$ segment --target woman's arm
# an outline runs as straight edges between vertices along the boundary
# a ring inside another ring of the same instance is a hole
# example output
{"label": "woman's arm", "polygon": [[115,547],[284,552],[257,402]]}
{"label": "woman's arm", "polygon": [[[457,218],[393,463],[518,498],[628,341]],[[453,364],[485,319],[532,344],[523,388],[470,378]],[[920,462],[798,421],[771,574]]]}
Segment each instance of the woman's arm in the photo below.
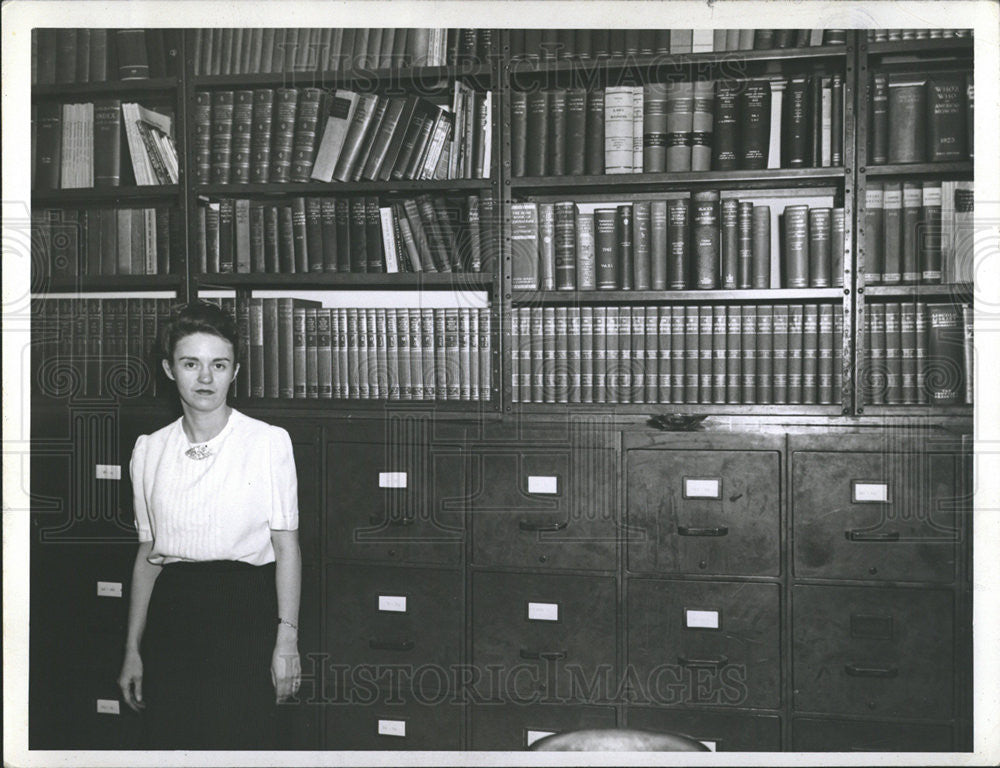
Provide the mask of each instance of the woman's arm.
{"label": "woman's arm", "polygon": [[276,643],[272,658],[272,676],[278,701],[291,697],[298,691],[301,673],[297,641],[298,637],[297,629],[301,587],[301,556],[297,530],[271,530],[271,539],[275,557],[278,618],[285,620],[278,624]]}
{"label": "woman's arm", "polygon": [[142,684],[143,668],[139,648],[145,628],[149,603],[153,588],[163,566],[152,564],[147,560],[153,545],[153,541],[139,542],[139,545],[133,569],[124,659],[118,682],[127,705],[137,711],[143,707]]}

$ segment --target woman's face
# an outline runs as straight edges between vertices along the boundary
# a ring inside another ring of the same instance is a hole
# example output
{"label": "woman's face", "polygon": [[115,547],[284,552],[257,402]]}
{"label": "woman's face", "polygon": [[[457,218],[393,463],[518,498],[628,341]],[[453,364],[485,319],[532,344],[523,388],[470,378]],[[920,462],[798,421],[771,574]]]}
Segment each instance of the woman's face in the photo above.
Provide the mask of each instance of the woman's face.
{"label": "woman's face", "polygon": [[228,390],[239,368],[234,358],[233,346],[229,341],[213,334],[199,332],[182,337],[175,345],[172,361],[162,361],[167,376],[177,384],[180,397],[185,406],[200,412],[209,413],[225,406]]}

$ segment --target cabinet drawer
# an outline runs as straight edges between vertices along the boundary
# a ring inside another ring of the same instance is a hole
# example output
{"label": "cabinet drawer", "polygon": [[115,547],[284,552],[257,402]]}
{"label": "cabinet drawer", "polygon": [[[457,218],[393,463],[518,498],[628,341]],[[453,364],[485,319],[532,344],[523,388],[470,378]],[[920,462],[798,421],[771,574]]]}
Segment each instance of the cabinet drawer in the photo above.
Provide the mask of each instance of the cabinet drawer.
{"label": "cabinet drawer", "polygon": [[453,701],[450,695],[433,698],[400,697],[393,695],[379,698],[372,702],[342,701],[325,705],[326,733],[326,750],[459,750],[462,745],[463,706]]}
{"label": "cabinet drawer", "polygon": [[719,712],[711,712],[632,706],[627,711],[627,727],[653,731],[680,733],[701,741],[714,751],[781,751],[781,719],[775,715],[749,715]]}
{"label": "cabinet drawer", "polygon": [[961,491],[957,486],[960,458],[952,454],[808,452],[795,452],[792,458],[792,490],[795,575],[803,577],[904,581],[952,581],[955,573],[956,543],[959,538],[959,519],[953,509],[959,505]]}
{"label": "cabinet drawer", "polygon": [[561,705],[544,704],[522,705],[479,704],[472,706],[472,748],[482,750],[523,751],[536,740],[558,732],[595,728],[613,728],[616,724],[616,714],[614,708],[607,706]]}
{"label": "cabinet drawer", "polygon": [[473,576],[472,603],[472,661],[485,675],[502,674],[501,695],[522,702],[536,700],[544,695],[576,699],[589,687],[591,696],[603,699],[611,695],[616,684],[615,593],[615,579],[595,576],[569,576],[552,574],[530,575],[476,572]]}
{"label": "cabinet drawer", "polygon": [[333,662],[353,668],[364,666],[372,668],[372,677],[382,685],[388,684],[389,677],[378,674],[390,665],[404,665],[408,677],[417,688],[423,683],[440,683],[441,675],[413,676],[413,672],[422,666],[430,664],[446,671],[460,664],[463,632],[463,581],[461,573],[428,569],[352,566],[334,570],[328,574],[327,632],[325,649]]}
{"label": "cabinet drawer", "polygon": [[839,752],[858,751],[897,752],[912,751],[916,752],[953,751],[953,731],[951,725],[923,724],[906,724],[866,720],[862,721],[845,721],[805,718],[794,718],[793,723],[793,750],[798,751],[835,751]]}
{"label": "cabinet drawer", "polygon": [[462,555],[464,499],[467,493],[467,460],[456,452],[433,452],[427,444],[417,441],[402,444],[331,442],[327,444],[328,498],[327,551],[334,558],[441,564],[459,564]]}
{"label": "cabinet drawer", "polygon": [[953,715],[953,597],[948,591],[865,587],[799,586],[793,588],[793,665],[794,707],[799,711],[913,718],[948,719]]}
{"label": "cabinet drawer", "polygon": [[775,575],[779,574],[780,504],[779,453],[766,451],[662,450],[632,450],[627,453],[628,473],[628,563],[630,570],[733,575]]}
{"label": "cabinet drawer", "polygon": [[780,631],[779,586],[774,584],[665,581],[633,578],[629,580],[627,606],[628,636],[628,663],[655,703],[663,705],[703,704],[707,705],[774,708],[780,706]]}
{"label": "cabinet drawer", "polygon": [[610,570],[616,568],[616,472],[614,451],[605,449],[575,449],[529,446],[512,450],[481,450],[473,454],[473,494],[471,500],[474,562],[485,565]]}

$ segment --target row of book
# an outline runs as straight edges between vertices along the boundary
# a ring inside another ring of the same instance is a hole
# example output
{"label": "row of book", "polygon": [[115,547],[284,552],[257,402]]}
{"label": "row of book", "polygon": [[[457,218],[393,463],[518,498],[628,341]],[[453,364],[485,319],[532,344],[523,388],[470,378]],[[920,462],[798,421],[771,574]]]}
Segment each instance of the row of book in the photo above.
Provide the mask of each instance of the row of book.
{"label": "row of book", "polygon": [[869,152],[871,164],[884,164],[965,161],[973,158],[974,94],[973,72],[960,73],[915,74],[897,73],[875,73],[872,80]]}
{"label": "row of book", "polygon": [[537,60],[544,62],[561,60],[665,56],[677,54],[796,48],[823,45],[846,45],[846,30],[824,29],[649,29],[628,28],[624,29],[510,29],[511,58]]}
{"label": "row of book", "polygon": [[126,174],[125,182],[142,186],[176,184],[179,180],[179,161],[173,137],[173,116],[171,108],[154,110],[135,103],[124,103],[116,98],[78,104],[43,102],[32,107],[32,166],[33,188],[43,190],[116,187],[123,184],[121,138],[124,131],[132,175]]}
{"label": "row of book", "polygon": [[32,30],[31,65],[31,85],[72,84],[170,77],[177,76],[181,34],[183,29],[124,29],[39,27]]}
{"label": "row of book", "polygon": [[495,269],[496,223],[492,196],[471,196],[455,199],[420,194],[417,198],[397,199],[383,203],[375,196],[342,198],[322,197],[294,197],[280,203],[259,200],[224,198],[199,205],[197,263],[202,273],[295,273],[318,272],[364,273],[433,272],[491,272]]}
{"label": "row of book", "polygon": [[454,29],[434,28],[204,28],[194,30],[194,75],[227,75],[387,69],[422,66],[438,66],[487,61],[493,50],[493,30],[469,28]]}
{"label": "row of book", "polygon": [[515,308],[512,314],[512,398],[514,402],[765,404],[835,404],[841,401],[842,371],[842,316],[838,305],[825,304],[625,306]]}
{"label": "row of book", "polygon": [[64,278],[83,276],[133,275],[162,275],[183,270],[184,237],[181,211],[170,207],[58,209],[39,208],[32,211],[32,259],[36,275]]}
{"label": "row of book", "polygon": [[310,87],[196,92],[193,140],[197,183],[204,184],[371,180],[487,178],[491,164],[492,113],[490,92],[476,92],[458,80],[453,83],[451,105],[440,105],[420,96],[390,96]]}
{"label": "row of book", "polygon": [[864,403],[882,405],[973,405],[973,370],[974,356],[973,333],[973,309],[969,303],[929,303],[917,302],[873,302],[868,305],[864,330],[865,346],[862,374]]}
{"label": "row of book", "polygon": [[[771,207],[731,198],[721,199],[717,189],[693,193],[690,198],[642,201],[584,212],[572,201],[549,203],[515,203],[511,206],[512,282],[513,290],[618,290],[755,289],[777,287],[772,285]],[[843,285],[844,210],[790,204],[778,215],[781,288],[823,288]]]}
{"label": "row of book", "polygon": [[615,86],[600,90],[561,88],[511,92],[512,175],[519,176],[607,174],[841,166],[843,159],[843,81],[840,74],[772,80],[733,80],[656,83],[643,86]]}
{"label": "row of book", "polygon": [[864,280],[867,285],[971,282],[973,278],[974,236],[974,195],[973,182],[904,181],[900,182],[869,182],[866,191]]}
{"label": "row of book", "polygon": [[866,30],[866,41],[871,42],[890,42],[912,40],[935,39],[943,39],[972,37],[972,29],[953,29],[930,28],[912,29],[894,29],[880,28]]}

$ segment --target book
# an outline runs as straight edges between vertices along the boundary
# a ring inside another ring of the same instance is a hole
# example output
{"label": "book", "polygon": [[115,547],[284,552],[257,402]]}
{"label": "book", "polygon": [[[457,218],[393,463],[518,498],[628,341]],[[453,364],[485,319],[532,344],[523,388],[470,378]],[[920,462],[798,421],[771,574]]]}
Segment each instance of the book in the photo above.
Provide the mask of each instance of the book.
{"label": "book", "polygon": [[773,403],[773,344],[774,340],[772,329],[773,309],[770,305],[757,305],[756,346],[756,380],[755,395],[756,403],[766,405]]}
{"label": "book", "polygon": [[770,132],[770,82],[765,80],[748,82],[740,94],[739,108],[742,127],[740,134],[740,167],[745,170],[766,169],[768,159]]}
{"label": "book", "polygon": [[694,115],[694,83],[681,81],[668,83],[666,89],[666,124],[667,128],[666,167],[667,172],[682,172],[691,170],[691,145]]}
{"label": "book", "polygon": [[526,175],[531,176],[541,176],[545,174],[550,166],[549,155],[549,138],[550,134],[549,123],[549,92],[545,90],[531,91],[527,96],[526,136],[526,159],[525,163]]}
{"label": "book", "polygon": [[815,304],[807,304],[803,306],[802,348],[802,404],[811,404],[818,403],[818,356],[819,334],[819,306]]}
{"label": "book", "polygon": [[926,87],[926,161],[931,162],[945,162],[958,161],[967,159],[967,136],[966,83],[965,74],[935,74],[928,77]]}
{"label": "book", "polygon": [[771,236],[770,232],[771,222],[770,206],[753,205],[750,209],[750,252],[751,280],[753,288],[771,288]]}
{"label": "book", "polygon": [[716,189],[693,193],[692,198],[692,245],[694,249],[696,288],[701,289],[715,289],[718,284],[719,254],[719,193]]}
{"label": "book", "polygon": [[803,392],[805,365],[804,337],[805,307],[801,304],[793,304],[788,306],[787,363],[787,404],[804,404]]}
{"label": "book", "polygon": [[901,282],[902,230],[903,223],[902,212],[902,186],[900,182],[885,182],[883,186],[883,229],[882,252],[882,267],[881,282],[885,284],[897,284]]}
{"label": "book", "polygon": [[556,289],[555,266],[555,211],[553,203],[539,202],[537,206],[538,210],[538,252],[539,274],[539,287],[544,291],[550,291]]}
{"label": "book", "polygon": [[643,171],[647,173],[654,172],[664,172],[666,168],[667,120],[667,85],[658,83],[644,85],[643,101],[644,107],[642,136],[643,146]]}
{"label": "book", "polygon": [[743,404],[757,404],[756,386],[757,382],[757,305],[742,305],[741,310],[741,319],[740,323],[741,333],[740,347],[741,351],[741,398]]}
{"label": "book", "polygon": [[244,184],[250,182],[251,176],[251,153],[254,92],[250,90],[235,90],[234,95],[234,100],[231,145],[231,182]]}
{"label": "book", "polygon": [[553,246],[554,264],[554,288],[560,290],[574,290],[577,286],[577,265],[576,242],[577,229],[576,220],[576,205],[571,202],[556,202],[554,206],[554,242]]}
{"label": "book", "polygon": [[321,101],[324,93],[318,88],[307,87],[301,89],[296,114],[293,136],[290,176],[291,182],[309,182],[313,170]]}
{"label": "book", "polygon": [[803,76],[795,76],[788,80],[783,96],[783,109],[781,129],[782,141],[781,166],[787,168],[805,167],[809,165],[810,143],[809,118],[809,96],[808,79]]}
{"label": "book", "polygon": [[928,392],[928,399],[931,405],[950,405],[965,402],[965,363],[964,359],[965,333],[960,305],[949,303],[928,303],[927,307],[928,319],[926,368],[924,382]]}
{"label": "book", "polygon": [[693,86],[691,149],[691,171],[707,171],[712,169],[713,119],[715,82],[711,80],[699,80],[694,82]]}
{"label": "book", "polygon": [[[609,174],[632,173],[634,144],[633,135],[633,90],[631,86],[606,87],[604,94],[604,173]],[[529,143],[531,138],[529,125]]]}
{"label": "book", "polygon": [[885,304],[881,302],[876,302],[869,305],[866,326],[869,369],[867,379],[866,402],[873,404],[883,404],[886,400],[886,387],[887,381],[885,347],[886,342],[885,331]]}
{"label": "book", "polygon": [[712,170],[735,170],[740,167],[741,155],[738,123],[739,115],[738,106],[739,86],[735,81],[719,80],[716,84],[713,121]]}
{"label": "book", "polygon": [[512,287],[515,291],[538,290],[540,286],[539,281],[538,235],[539,213],[537,203],[513,203],[511,207],[511,275]]}
{"label": "book", "polygon": [[273,110],[272,127],[272,140],[269,177],[271,182],[287,183],[290,179],[292,154],[294,145],[294,131],[298,106],[298,91],[293,88],[275,88],[274,95],[276,103]]}
{"label": "book", "polygon": [[893,74],[888,77],[888,101],[887,120],[889,128],[888,137],[888,160],[890,164],[924,162],[926,155],[926,79],[914,75]]}
{"label": "book", "polygon": [[604,91],[600,89],[595,89],[588,92],[585,137],[585,174],[590,175],[602,174],[605,170],[605,146],[604,125],[605,121],[604,108]]}
{"label": "book", "polygon": [[888,105],[889,92],[888,87],[888,75],[884,73],[874,73],[872,77],[870,118],[869,129],[869,161],[873,164],[884,164],[888,163],[889,128]]}
{"label": "book", "polygon": [[616,261],[618,282],[616,287],[626,290],[632,289],[634,285],[634,266],[633,217],[633,205],[620,205],[616,207],[615,224],[615,243]]}
{"label": "book", "polygon": [[885,394],[885,403],[891,405],[901,404],[903,400],[902,396],[901,377],[902,369],[900,327],[901,315],[901,310],[899,302],[886,302],[884,306],[884,352],[886,377]]}
{"label": "book", "polygon": [[832,213],[831,208],[808,208],[809,265],[808,269],[809,277],[809,287],[820,288],[831,287],[831,263]]}
{"label": "book", "polygon": [[616,249],[616,226],[617,210],[613,208],[602,208],[594,210],[595,234],[596,284],[598,289],[605,290],[618,288],[618,259]]}
{"label": "book", "polygon": [[916,260],[912,272],[903,276],[910,282],[939,283],[942,278],[942,186],[940,182],[924,181],[916,192],[919,196],[919,205],[916,241],[914,245]]}
{"label": "book", "polygon": [[651,205],[649,201],[636,201],[633,205],[633,263],[634,270],[633,285],[636,290],[651,290],[651,253]]}
{"label": "book", "polygon": [[801,288],[808,287],[810,283],[810,250],[809,207],[805,205],[791,205],[784,208],[785,276],[785,287],[792,288]]}

